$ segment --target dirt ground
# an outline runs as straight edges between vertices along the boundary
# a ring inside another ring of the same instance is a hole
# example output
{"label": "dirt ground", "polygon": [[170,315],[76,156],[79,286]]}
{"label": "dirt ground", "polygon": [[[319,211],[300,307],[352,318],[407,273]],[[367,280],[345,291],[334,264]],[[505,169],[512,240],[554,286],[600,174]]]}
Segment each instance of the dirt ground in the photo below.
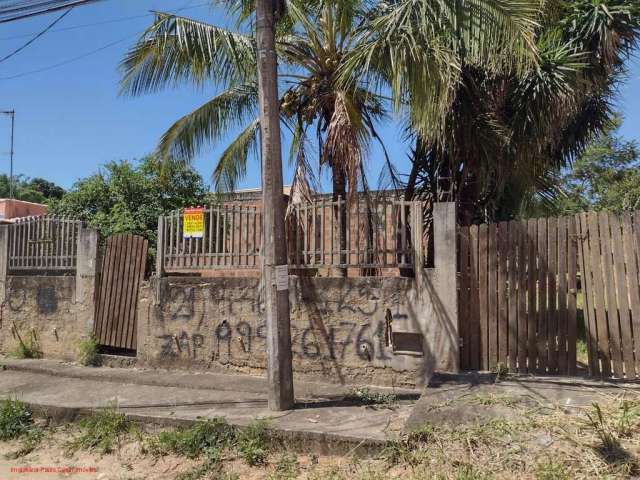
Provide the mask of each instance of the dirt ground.
{"label": "dirt ground", "polygon": [[[622,390],[617,395],[599,395],[597,405],[571,406],[540,404],[529,397],[487,393],[461,395],[430,407],[434,417],[455,407],[462,411],[492,411],[500,415],[488,415],[485,419],[456,425],[451,422],[425,424],[406,434],[378,453],[365,457],[360,456],[357,448],[341,456],[326,456],[290,450],[283,446],[265,445],[269,452],[265,465],[249,466],[233,448],[225,450],[215,464],[205,464],[202,457],[193,459],[168,453],[157,454],[149,450],[149,442],[157,433],[134,430],[118,438],[112,453],[102,455],[94,450],[70,451],[69,442],[83,433],[79,424],[42,428],[44,435],[32,452],[15,458],[17,452],[25,446],[25,439],[0,442],[0,479],[64,478],[85,479],[167,479],[194,480],[199,478],[220,479],[306,479],[310,480],[445,479],[555,479],[628,478],[640,475],[640,396],[637,390]],[[43,466],[51,471],[38,471]]]}

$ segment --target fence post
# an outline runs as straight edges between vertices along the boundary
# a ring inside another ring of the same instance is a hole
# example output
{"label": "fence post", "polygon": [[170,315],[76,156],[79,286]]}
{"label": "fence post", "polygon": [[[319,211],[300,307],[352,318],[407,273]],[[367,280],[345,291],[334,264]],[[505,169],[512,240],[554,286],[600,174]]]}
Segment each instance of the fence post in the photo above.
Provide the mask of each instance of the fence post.
{"label": "fence post", "polygon": [[9,225],[0,225],[0,305],[6,300],[6,285],[8,269],[9,260],[8,256],[9,252],[8,248],[9,244]]}
{"label": "fence post", "polygon": [[165,244],[165,238],[164,231],[165,229],[164,216],[162,215],[158,217],[157,245],[156,250],[155,295],[155,304],[160,305],[161,288],[162,278],[164,275],[164,266]]}
{"label": "fence post", "polygon": [[94,229],[89,229],[81,226],[78,231],[77,257],[76,268],[76,304],[82,305],[81,313],[84,317],[86,324],[86,333],[91,334],[93,329],[95,310],[95,295],[97,287],[98,259],[97,260],[98,240],[98,232]]}
{"label": "fence post", "polygon": [[424,269],[425,261],[425,251],[423,243],[423,205],[421,201],[412,201],[411,210],[411,226],[412,236],[413,258],[414,269],[416,277],[419,276]]}
{"label": "fence post", "polygon": [[457,234],[456,205],[452,202],[436,202],[433,206],[434,248],[434,264],[438,273],[436,278],[437,290],[440,294],[439,298],[440,304],[439,308],[443,317],[446,321],[451,343],[449,351],[451,356],[448,360],[448,371],[459,371],[459,338],[457,291]]}

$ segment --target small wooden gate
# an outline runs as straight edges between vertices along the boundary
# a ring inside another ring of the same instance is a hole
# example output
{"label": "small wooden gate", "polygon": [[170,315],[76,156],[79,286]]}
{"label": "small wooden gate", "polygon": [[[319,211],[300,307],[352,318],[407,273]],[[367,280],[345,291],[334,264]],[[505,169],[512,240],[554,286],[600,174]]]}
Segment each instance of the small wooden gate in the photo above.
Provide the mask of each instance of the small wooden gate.
{"label": "small wooden gate", "polygon": [[136,311],[139,287],[144,275],[148,245],[148,241],[142,237],[129,234],[120,234],[112,236],[107,239],[102,263],[101,278],[96,305],[95,336],[101,346],[121,349],[136,350]]}

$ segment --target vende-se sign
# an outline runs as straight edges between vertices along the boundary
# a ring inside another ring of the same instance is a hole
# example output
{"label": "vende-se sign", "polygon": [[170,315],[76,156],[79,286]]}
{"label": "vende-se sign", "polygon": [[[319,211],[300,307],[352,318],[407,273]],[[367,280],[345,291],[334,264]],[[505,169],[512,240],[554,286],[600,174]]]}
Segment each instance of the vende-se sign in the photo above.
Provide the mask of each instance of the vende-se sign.
{"label": "vende-se sign", "polygon": [[204,234],[204,208],[199,207],[197,208],[186,208],[183,212],[183,238],[203,238]]}

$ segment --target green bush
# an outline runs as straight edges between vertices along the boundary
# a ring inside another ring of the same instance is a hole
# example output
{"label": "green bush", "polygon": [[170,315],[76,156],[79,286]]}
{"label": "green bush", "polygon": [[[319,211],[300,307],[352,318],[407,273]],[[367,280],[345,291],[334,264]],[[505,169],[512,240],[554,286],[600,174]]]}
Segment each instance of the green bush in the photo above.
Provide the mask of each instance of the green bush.
{"label": "green bush", "polygon": [[5,399],[0,402],[0,440],[10,440],[27,434],[33,425],[33,420],[31,411],[25,403],[16,399]]}

